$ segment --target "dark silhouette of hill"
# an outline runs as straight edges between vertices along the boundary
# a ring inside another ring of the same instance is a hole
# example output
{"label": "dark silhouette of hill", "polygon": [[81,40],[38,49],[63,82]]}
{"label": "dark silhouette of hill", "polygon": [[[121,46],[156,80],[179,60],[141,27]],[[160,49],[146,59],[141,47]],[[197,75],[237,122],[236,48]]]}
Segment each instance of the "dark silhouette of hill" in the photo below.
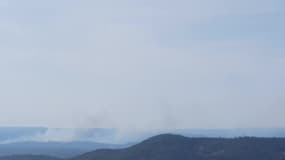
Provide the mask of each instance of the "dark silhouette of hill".
{"label": "dark silhouette of hill", "polygon": [[227,139],[221,138],[189,138],[177,135],[165,134],[163,135],[155,136],[129,148],[123,149],[101,149],[81,155],[72,159],[73,160],[285,160],[285,139],[281,138],[255,138],[251,137]]}
{"label": "dark silhouette of hill", "polygon": [[285,160],[285,138],[256,138],[252,137],[234,138],[188,138],[183,136],[168,134],[163,134],[148,139],[140,143],[125,149],[99,149],[95,151],[86,153],[76,157],[68,159],[61,159],[45,156],[32,156],[34,155],[0,157],[0,160]]}

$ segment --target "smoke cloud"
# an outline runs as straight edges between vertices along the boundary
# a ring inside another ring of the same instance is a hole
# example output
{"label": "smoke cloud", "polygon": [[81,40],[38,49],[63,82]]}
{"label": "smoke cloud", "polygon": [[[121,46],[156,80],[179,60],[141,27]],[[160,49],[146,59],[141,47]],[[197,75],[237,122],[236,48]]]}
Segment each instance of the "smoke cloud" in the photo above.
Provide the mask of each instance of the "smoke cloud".
{"label": "smoke cloud", "polygon": [[[5,0],[0,2],[0,111],[0,126],[43,126],[51,128],[115,128],[119,130],[118,139],[129,133],[161,129],[202,128],[265,128],[284,127],[285,121],[284,113],[285,75],[284,35],[284,1],[280,0],[216,0],[202,0],[155,1],[145,0],[138,2],[127,0],[120,1],[108,0],[103,2],[89,0],[83,1],[52,0],[41,2],[34,0]],[[78,130],[67,133],[63,130],[50,129],[43,134],[32,136],[32,140],[61,140],[66,141],[78,139]]]}

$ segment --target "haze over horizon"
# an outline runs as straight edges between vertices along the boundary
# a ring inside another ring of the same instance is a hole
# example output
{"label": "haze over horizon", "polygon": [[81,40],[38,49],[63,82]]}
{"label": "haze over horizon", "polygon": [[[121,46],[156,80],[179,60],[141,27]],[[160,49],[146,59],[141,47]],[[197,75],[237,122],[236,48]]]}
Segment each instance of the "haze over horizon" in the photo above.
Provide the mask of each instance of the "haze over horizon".
{"label": "haze over horizon", "polygon": [[143,130],[193,128],[211,129],[220,128],[285,128],[285,53],[285,21],[285,0],[175,0],[144,0],[140,1],[124,0],[119,1],[113,0],[98,1],[94,0],[50,0],[46,1],[30,0],[0,0],[0,126],[42,126],[52,128],[117,128],[123,130]]}

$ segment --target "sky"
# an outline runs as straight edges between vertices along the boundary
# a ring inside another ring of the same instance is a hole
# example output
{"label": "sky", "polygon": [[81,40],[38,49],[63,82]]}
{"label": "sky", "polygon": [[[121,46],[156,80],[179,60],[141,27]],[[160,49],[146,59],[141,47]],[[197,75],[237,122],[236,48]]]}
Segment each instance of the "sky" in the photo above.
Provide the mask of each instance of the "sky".
{"label": "sky", "polygon": [[284,0],[146,0],[135,1],[131,0],[48,0],[44,1],[32,0],[0,0],[0,126],[35,126],[73,128],[117,128],[129,130],[173,129],[178,128],[265,128],[284,127],[285,121],[285,53],[285,21]]}

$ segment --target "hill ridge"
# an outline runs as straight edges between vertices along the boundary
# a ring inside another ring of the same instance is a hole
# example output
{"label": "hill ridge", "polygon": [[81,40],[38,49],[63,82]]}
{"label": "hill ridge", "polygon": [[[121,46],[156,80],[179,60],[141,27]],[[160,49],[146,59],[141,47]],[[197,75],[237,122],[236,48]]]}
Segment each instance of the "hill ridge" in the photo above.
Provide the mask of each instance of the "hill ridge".
{"label": "hill ridge", "polygon": [[[194,160],[251,160],[255,159],[262,160],[285,160],[285,138],[266,138],[248,137],[226,138],[196,138],[198,137],[191,138],[173,134],[161,134],[147,139],[137,144],[127,148],[119,149],[100,149],[90,152],[68,159],[63,160]],[[60,160],[56,158],[52,159],[39,159],[39,157],[31,157],[34,159],[25,159],[19,156],[14,159],[0,159],[1,160]]]}
{"label": "hill ridge", "polygon": [[74,158],[71,160],[134,160],[132,159],[141,160],[174,160],[178,159],[189,160],[195,159],[196,160],[250,160],[254,159],[265,160],[285,160],[285,138],[262,138],[248,137],[226,138],[191,138],[173,134],[161,134],[163,135],[158,135],[145,140],[131,147],[123,149],[102,149],[87,153]]}

